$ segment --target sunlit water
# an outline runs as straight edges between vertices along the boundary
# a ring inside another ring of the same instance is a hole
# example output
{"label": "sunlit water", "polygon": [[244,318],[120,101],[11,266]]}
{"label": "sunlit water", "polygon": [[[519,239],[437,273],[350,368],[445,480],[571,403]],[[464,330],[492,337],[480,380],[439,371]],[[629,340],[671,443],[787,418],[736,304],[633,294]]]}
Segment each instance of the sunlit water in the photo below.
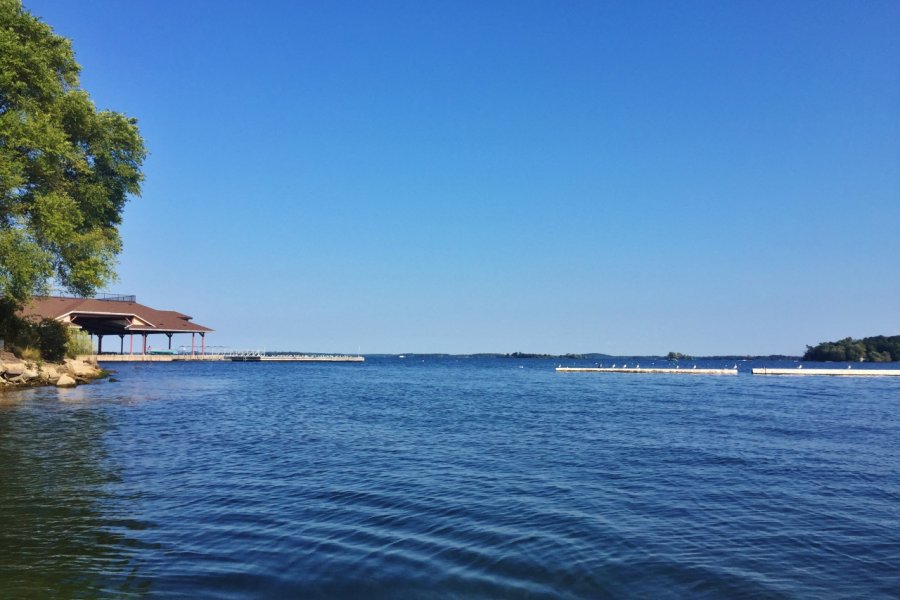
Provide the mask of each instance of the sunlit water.
{"label": "sunlit water", "polygon": [[36,389],[0,395],[0,597],[319,598],[758,598],[883,598],[900,596],[900,379],[773,378],[748,375],[745,363],[739,376],[558,374],[546,360],[374,358],[363,364],[160,364],[118,367],[119,380],[66,390]]}

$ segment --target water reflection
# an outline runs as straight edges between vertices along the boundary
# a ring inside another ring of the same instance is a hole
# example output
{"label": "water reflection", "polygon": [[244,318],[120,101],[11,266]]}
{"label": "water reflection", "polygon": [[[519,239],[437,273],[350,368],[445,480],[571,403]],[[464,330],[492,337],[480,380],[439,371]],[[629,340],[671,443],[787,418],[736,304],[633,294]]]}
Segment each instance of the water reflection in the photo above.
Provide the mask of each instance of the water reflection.
{"label": "water reflection", "polygon": [[126,533],[137,525],[127,517],[129,503],[111,493],[113,486],[120,478],[116,463],[105,453],[104,438],[114,425],[102,406],[85,403],[86,393],[80,390],[35,389],[0,393],[0,591],[11,598],[88,598],[113,595],[142,596],[149,590],[149,581],[138,574],[138,562],[128,549],[133,546]]}

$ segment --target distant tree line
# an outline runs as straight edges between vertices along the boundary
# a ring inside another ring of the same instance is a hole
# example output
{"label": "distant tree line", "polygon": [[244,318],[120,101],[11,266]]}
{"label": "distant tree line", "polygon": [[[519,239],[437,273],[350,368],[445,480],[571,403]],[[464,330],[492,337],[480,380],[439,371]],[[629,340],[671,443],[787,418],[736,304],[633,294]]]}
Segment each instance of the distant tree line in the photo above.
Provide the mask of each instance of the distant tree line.
{"label": "distant tree line", "polygon": [[807,346],[807,350],[803,357],[805,361],[836,362],[851,361],[885,362],[900,361],[900,336],[876,336],[856,340],[850,337],[834,342],[824,342],[814,347]]}
{"label": "distant tree line", "polygon": [[545,359],[549,358],[558,359],[584,359],[586,355],[580,354],[573,354],[571,353],[562,355],[542,354],[535,353],[513,352],[501,356],[508,358],[527,359],[538,358]]}

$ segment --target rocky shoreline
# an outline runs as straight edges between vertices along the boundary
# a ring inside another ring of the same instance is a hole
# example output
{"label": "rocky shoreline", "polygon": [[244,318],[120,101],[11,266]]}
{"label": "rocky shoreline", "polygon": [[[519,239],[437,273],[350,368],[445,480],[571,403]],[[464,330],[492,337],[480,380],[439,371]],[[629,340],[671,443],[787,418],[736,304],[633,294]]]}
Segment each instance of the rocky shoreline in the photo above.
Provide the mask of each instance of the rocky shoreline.
{"label": "rocky shoreline", "polygon": [[66,359],[60,363],[50,363],[39,361],[23,360],[8,352],[0,352],[0,389],[49,385],[54,385],[58,387],[73,387],[105,376],[107,372],[100,368],[95,359]]}

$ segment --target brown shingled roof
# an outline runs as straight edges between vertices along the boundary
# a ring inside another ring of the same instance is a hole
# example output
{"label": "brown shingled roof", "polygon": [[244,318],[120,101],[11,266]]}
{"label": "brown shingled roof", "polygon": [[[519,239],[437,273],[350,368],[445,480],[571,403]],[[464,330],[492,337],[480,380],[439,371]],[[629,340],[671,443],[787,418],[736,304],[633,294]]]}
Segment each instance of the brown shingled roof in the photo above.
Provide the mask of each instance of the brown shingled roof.
{"label": "brown shingled roof", "polygon": [[23,317],[46,318],[69,321],[86,329],[98,333],[204,333],[214,331],[207,327],[191,322],[192,317],[176,311],[158,310],[135,302],[115,300],[104,300],[88,298],[44,297],[35,297],[20,313]]}

